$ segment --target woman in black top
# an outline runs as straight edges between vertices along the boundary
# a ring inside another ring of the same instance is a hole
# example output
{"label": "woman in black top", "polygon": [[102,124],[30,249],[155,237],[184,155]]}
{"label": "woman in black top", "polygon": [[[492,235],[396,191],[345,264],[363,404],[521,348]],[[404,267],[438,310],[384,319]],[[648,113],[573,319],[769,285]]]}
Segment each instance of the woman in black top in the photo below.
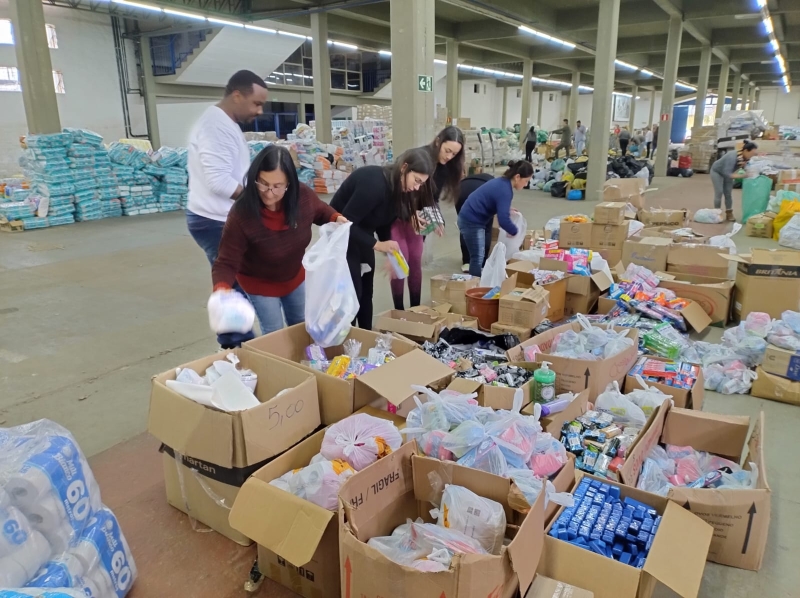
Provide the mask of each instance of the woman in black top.
{"label": "woman in black top", "polygon": [[[347,255],[348,264],[360,306],[356,320],[358,326],[368,330],[372,330],[372,303],[375,267],[375,251],[387,254],[399,250],[398,242],[391,240],[391,228],[396,219],[418,227],[416,212],[422,208],[434,206],[431,177],[435,168],[428,152],[423,147],[406,151],[393,165],[385,167],[371,166],[359,168],[344,181],[329,205],[352,223]],[[362,272],[362,265],[369,268],[369,272]]]}
{"label": "woman in black top", "polygon": [[[459,195],[455,207],[457,214],[460,213],[462,207],[470,195],[481,186],[494,178],[491,174],[485,173],[481,173],[467,176],[460,182]],[[462,272],[469,272],[470,254],[463,236],[460,233],[460,242],[462,257]],[[493,224],[489,222],[489,228]],[[485,255],[488,257],[488,250]]]}

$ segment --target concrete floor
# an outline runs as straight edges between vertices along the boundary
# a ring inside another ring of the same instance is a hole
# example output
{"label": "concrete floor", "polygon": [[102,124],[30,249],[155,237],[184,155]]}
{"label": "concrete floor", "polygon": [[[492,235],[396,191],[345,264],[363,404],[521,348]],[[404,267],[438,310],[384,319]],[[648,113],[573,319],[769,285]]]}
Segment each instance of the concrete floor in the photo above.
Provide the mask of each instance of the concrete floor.
{"label": "concrete floor", "polygon": [[[204,256],[188,235],[182,212],[108,220],[0,236],[0,427],[47,417],[69,428],[90,456],[132,439],[92,459],[108,505],[117,512],[140,566],[141,578],[130,595],[134,598],[173,595],[178,586],[184,595],[213,598],[241,595],[241,582],[251,562],[252,550],[238,548],[214,534],[194,534],[184,516],[165,505],[155,442],[145,436],[151,376],[214,351],[217,347],[208,328],[205,306],[210,290],[209,268]],[[777,598],[799,597],[800,579],[800,471],[787,453],[800,426],[800,408],[741,395],[729,397],[708,393],[704,410],[728,414],[767,415],[765,448],[769,480],[773,491],[773,515],[764,567],[758,574],[708,563],[700,596],[738,598],[756,594]],[[647,197],[649,205],[695,209],[711,205],[711,182],[705,174],[689,179],[658,179]],[[538,191],[519,191],[514,204],[525,215],[530,228],[541,228],[548,218],[579,210],[591,214],[593,204],[558,200]],[[449,233],[437,243],[434,262],[426,269],[423,302],[428,298],[427,276],[456,271],[460,265],[455,215],[451,208],[445,212]],[[376,283],[375,312],[391,307],[388,281]],[[752,246],[775,247],[774,241],[746,238],[741,232],[735,239],[741,253]],[[284,590],[271,583],[260,590],[263,596],[285,596]],[[695,228],[718,234],[731,228],[724,224]],[[660,586],[655,598],[674,595]],[[216,562],[226,573],[210,575]],[[714,329],[706,336],[717,341],[721,331]],[[168,557],[177,554],[193,554],[193,559]],[[740,205],[740,191],[735,191],[735,204]],[[125,463],[125,476],[115,463]],[[196,563],[208,563],[198,572]],[[137,475],[127,475],[128,465]]]}

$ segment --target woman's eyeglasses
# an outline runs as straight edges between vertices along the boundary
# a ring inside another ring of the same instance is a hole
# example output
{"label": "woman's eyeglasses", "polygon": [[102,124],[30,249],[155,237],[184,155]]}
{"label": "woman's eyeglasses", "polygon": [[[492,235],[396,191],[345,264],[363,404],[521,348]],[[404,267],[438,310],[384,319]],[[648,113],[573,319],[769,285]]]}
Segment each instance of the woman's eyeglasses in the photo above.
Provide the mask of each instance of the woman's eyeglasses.
{"label": "woman's eyeglasses", "polygon": [[287,184],[266,185],[256,180],[255,184],[258,190],[264,193],[272,192],[273,196],[282,196],[287,190],[289,185]]}

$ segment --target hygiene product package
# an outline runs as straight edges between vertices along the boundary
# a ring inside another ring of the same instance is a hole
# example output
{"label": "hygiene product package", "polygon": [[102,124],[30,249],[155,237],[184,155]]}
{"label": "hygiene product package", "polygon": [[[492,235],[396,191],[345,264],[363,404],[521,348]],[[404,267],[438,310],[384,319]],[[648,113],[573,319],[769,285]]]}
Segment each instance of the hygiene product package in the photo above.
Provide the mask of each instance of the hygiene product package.
{"label": "hygiene product package", "polygon": [[0,570],[0,588],[26,587],[56,592],[62,589],[68,592],[73,589],[93,598],[124,598],[137,576],[137,567],[115,515],[103,506],[98,485],[80,448],[67,430],[50,420],[39,420],[29,424],[0,430]]}

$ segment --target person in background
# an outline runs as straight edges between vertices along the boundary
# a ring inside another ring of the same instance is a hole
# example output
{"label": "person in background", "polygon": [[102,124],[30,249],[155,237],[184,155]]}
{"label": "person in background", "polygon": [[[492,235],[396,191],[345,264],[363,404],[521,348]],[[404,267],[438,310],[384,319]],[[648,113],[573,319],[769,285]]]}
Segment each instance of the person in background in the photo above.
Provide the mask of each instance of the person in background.
{"label": "person in background", "polygon": [[562,127],[551,132],[555,134],[560,134],[560,143],[556,148],[554,154],[555,159],[558,159],[560,150],[565,149],[565,157],[569,159],[572,139],[572,131],[568,119],[564,119]]}
{"label": "person in background", "polygon": [[527,185],[533,173],[533,167],[529,161],[510,161],[506,172],[500,177],[483,184],[468,197],[458,216],[458,225],[468,247],[470,262],[469,273],[474,276],[480,276],[486,256],[487,250],[491,243],[491,230],[493,218],[497,216],[500,228],[510,235],[515,236],[519,231],[511,219],[512,210],[511,205],[515,190],[521,190]]}
{"label": "person in background", "polygon": [[646,149],[646,153],[645,157],[650,160],[654,135],[652,128],[649,125],[646,129],[645,138]]}
{"label": "person in background", "polygon": [[[470,195],[480,187],[486,183],[494,179],[493,175],[486,173],[480,173],[468,176],[461,181],[459,195],[455,208],[459,215],[464,204]],[[459,232],[462,261],[462,272],[469,273],[470,255],[462,230]],[[489,235],[491,238],[491,232],[492,222],[488,223]]]}
{"label": "person in background", "polygon": [[586,141],[586,135],[587,131],[585,125],[584,127],[579,119],[576,124],[574,136],[577,157],[583,155],[585,149]]}
{"label": "person in background", "polygon": [[244,178],[250,164],[249,148],[239,125],[253,122],[263,111],[263,106],[267,99],[267,88],[264,79],[251,71],[243,70],[234,74],[226,84],[223,100],[205,110],[190,132],[188,146],[188,184],[189,188],[186,215],[188,230],[195,241],[205,253],[209,263],[213,266],[217,257],[224,225],[235,199],[242,193]]}
{"label": "person in background", "polygon": [[531,126],[528,131],[524,139],[525,159],[530,162],[532,159],[533,152],[535,151],[537,140],[535,126]]}
{"label": "person in background", "polygon": [[652,146],[651,159],[654,159],[657,149],[659,133],[659,125],[653,125],[653,137]]}
{"label": "person in background", "polygon": [[[432,178],[433,196],[435,203],[439,203],[440,197],[453,198],[457,195],[460,181],[463,176],[465,154],[463,134],[459,128],[449,125],[439,133],[429,145],[422,148],[428,151],[435,166]],[[391,239],[397,242],[403,255],[407,261],[409,269],[408,282],[410,307],[420,306],[422,282],[422,258],[425,237],[419,233],[419,227],[425,228],[429,222],[420,216],[414,221],[396,220],[391,229]],[[395,309],[404,310],[404,299],[405,279],[392,279],[390,285]],[[442,227],[437,227],[436,232],[440,237],[444,232]]]}
{"label": "person in background", "polygon": [[720,210],[724,195],[727,221],[736,221],[733,212],[732,192],[734,179],[745,179],[746,174],[737,172],[756,154],[757,145],[750,141],[745,141],[741,152],[730,151],[714,162],[710,170],[711,177],[714,189],[714,207]]}
{"label": "person in background", "polygon": [[391,238],[391,228],[396,219],[417,226],[417,210],[435,207],[431,177],[436,169],[427,148],[416,148],[406,151],[390,166],[366,166],[355,170],[344,182],[331,200],[330,206],[352,222],[347,255],[347,261],[360,306],[355,322],[360,327],[371,331],[373,323],[373,298],[376,251],[387,254],[400,250],[399,244]]}
{"label": "person in background", "polygon": [[631,139],[631,134],[627,127],[622,127],[618,135],[621,152],[621,155],[624,156],[627,154],[627,150]]}

